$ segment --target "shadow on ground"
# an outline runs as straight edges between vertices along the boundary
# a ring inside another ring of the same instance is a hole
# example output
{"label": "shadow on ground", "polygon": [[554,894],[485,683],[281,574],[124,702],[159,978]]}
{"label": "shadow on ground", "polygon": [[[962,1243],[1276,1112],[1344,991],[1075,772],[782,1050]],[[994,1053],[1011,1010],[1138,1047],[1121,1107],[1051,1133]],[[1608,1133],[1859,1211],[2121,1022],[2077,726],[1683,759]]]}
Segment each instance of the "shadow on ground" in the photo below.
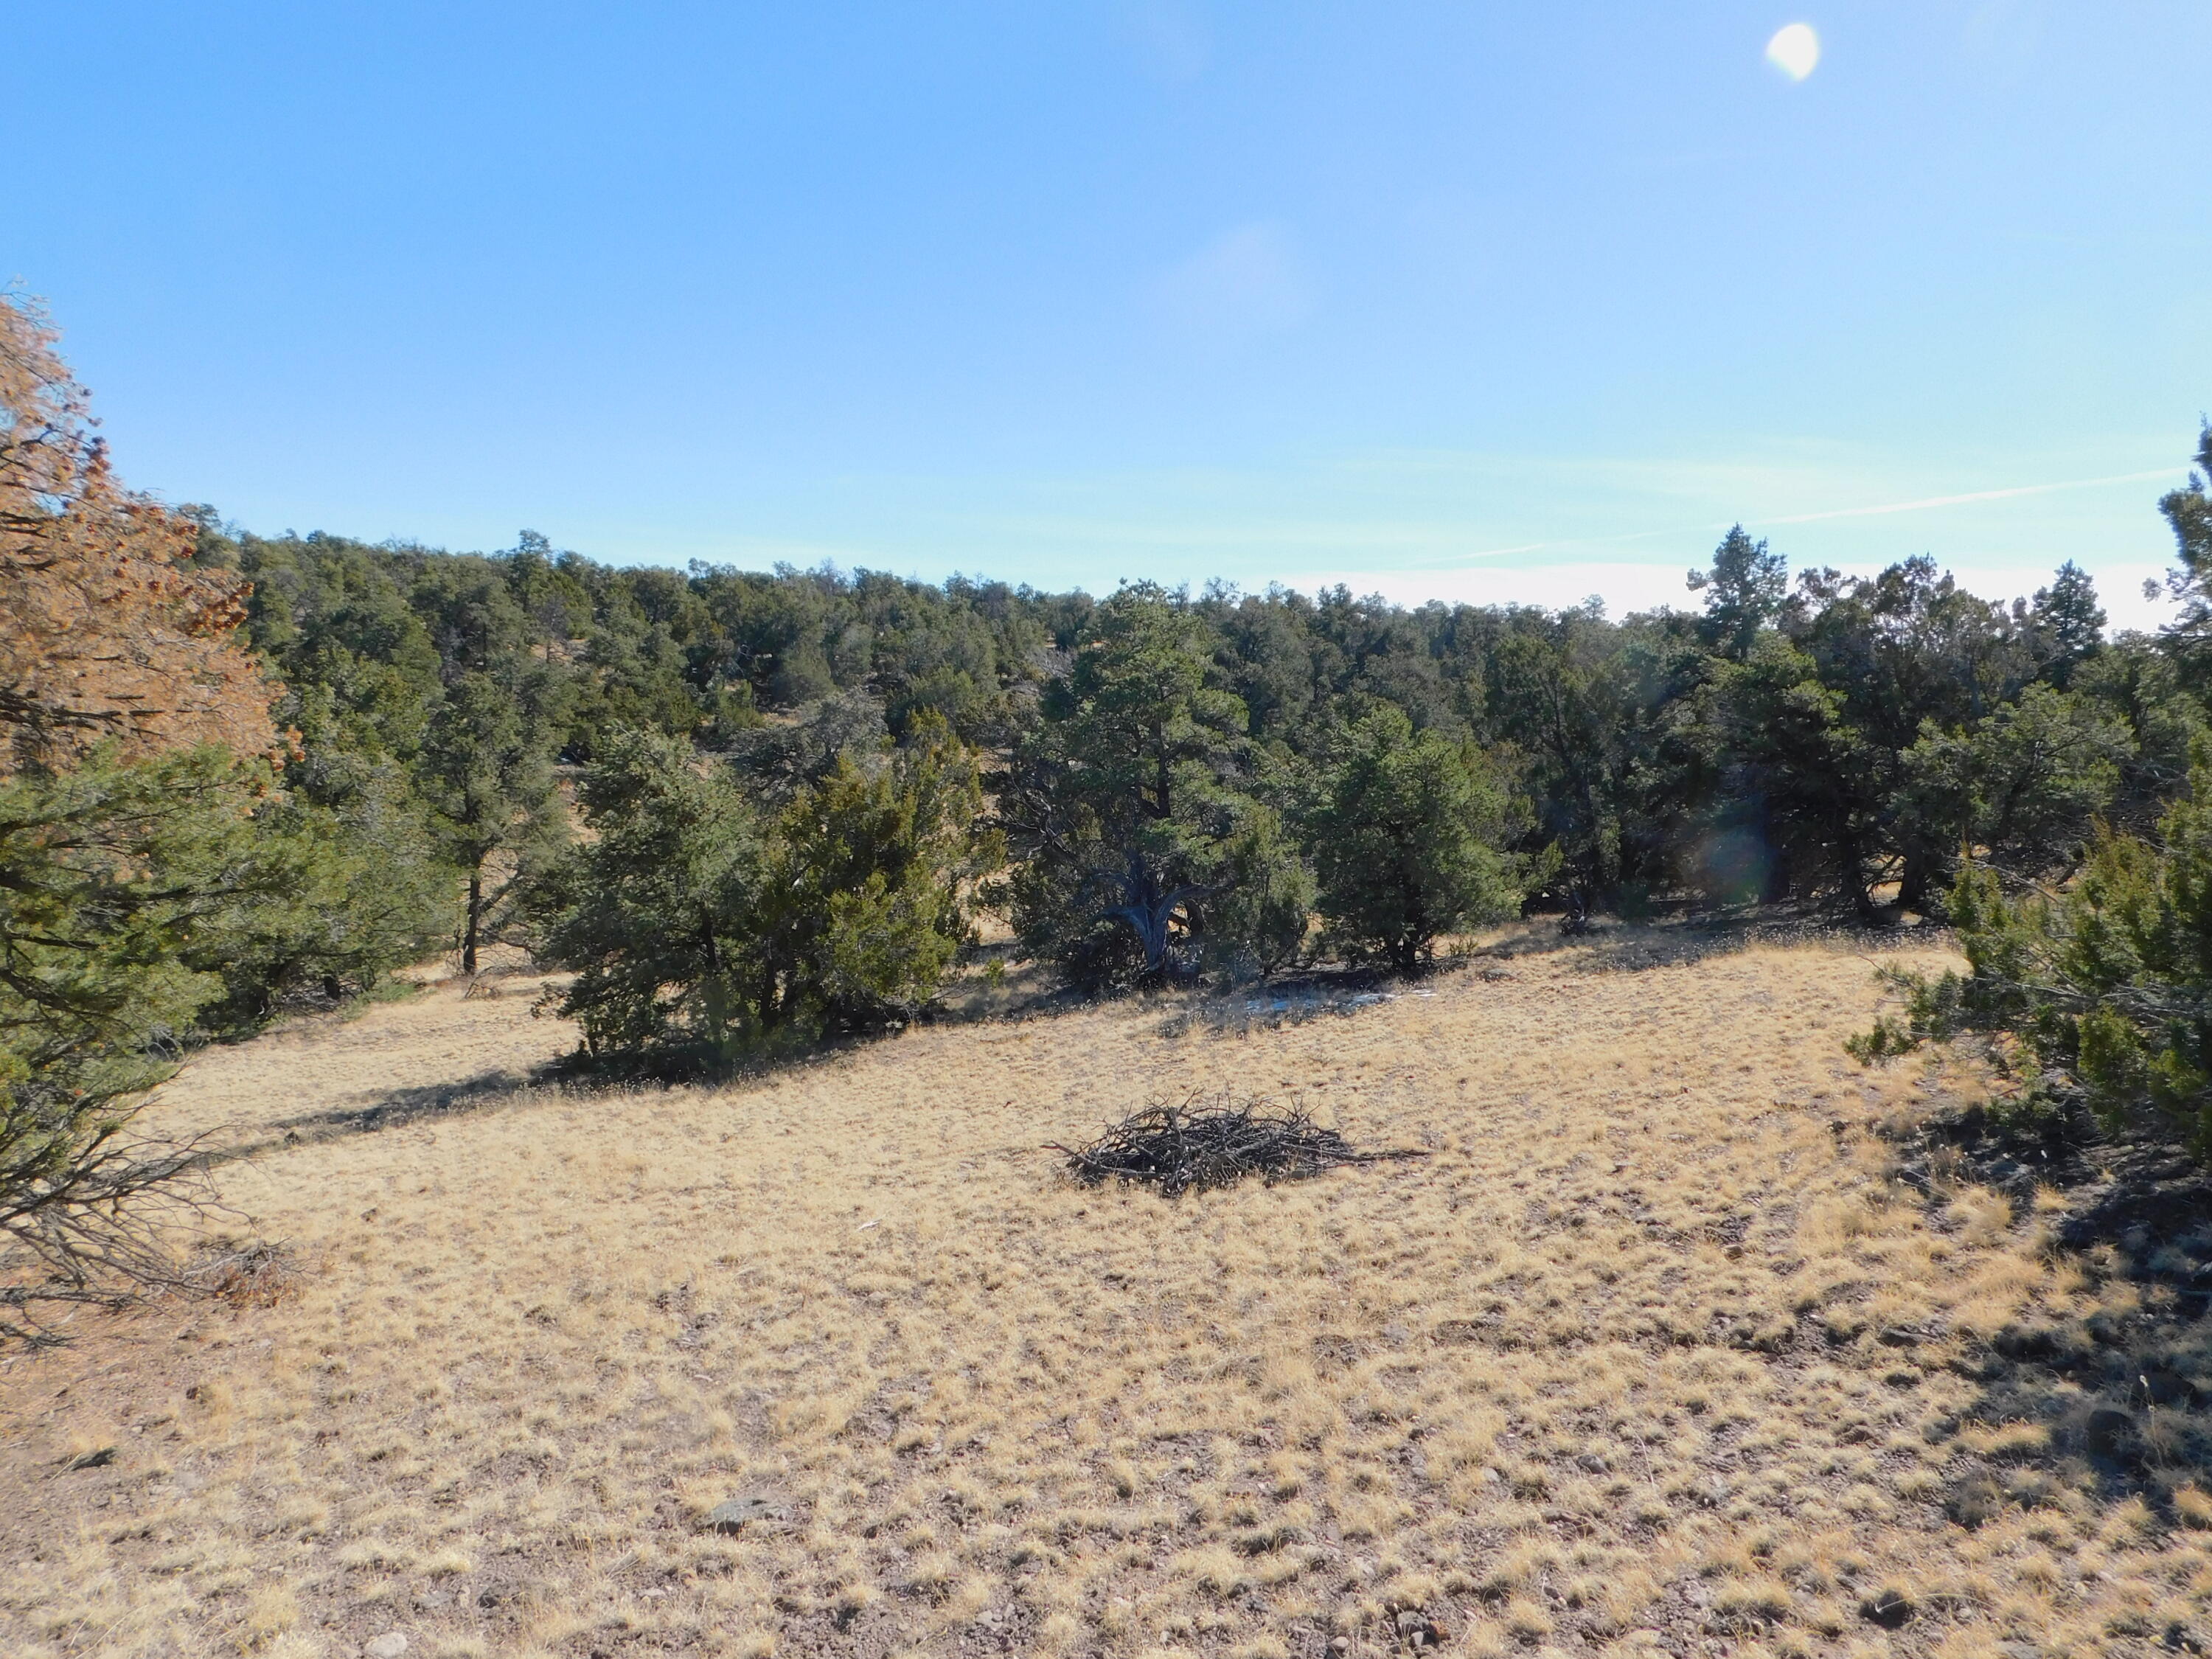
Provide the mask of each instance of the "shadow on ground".
{"label": "shadow on ground", "polygon": [[1755,946],[1831,943],[1867,951],[1940,945],[1949,937],[1941,927],[1913,920],[1862,921],[1850,913],[1826,907],[1764,906],[1735,910],[1704,912],[1674,919],[1633,922],[1597,917],[1577,929],[1547,918],[1534,921],[1525,933],[1476,954],[1480,957],[1504,962],[1571,951],[1581,952],[1580,972],[1631,972],[1692,964],[1714,957],[1734,954]]}
{"label": "shadow on ground", "polygon": [[374,1133],[416,1122],[483,1110],[520,1097],[558,1075],[555,1066],[545,1066],[524,1073],[501,1069],[462,1080],[392,1090],[361,1102],[271,1121],[262,1139],[238,1143],[221,1150],[213,1161],[229,1161],[274,1151]]}
{"label": "shadow on ground", "polygon": [[[2022,1211],[2035,1204],[2049,1219],[2052,1252],[2080,1277],[2072,1314],[2013,1324],[1954,1363],[1980,1386],[1963,1419],[1994,1430],[2019,1425],[1990,1455],[1963,1458],[1951,1481],[1950,1513],[1964,1525],[1980,1525],[2009,1506],[2066,1508],[2075,1493],[2116,1504],[2140,1498],[2155,1526],[2212,1525],[2212,1504],[2198,1490],[2212,1478],[2212,1176],[2173,1144],[2112,1141],[2079,1115],[2021,1131],[1976,1109],[1922,1127],[1905,1146],[1901,1176],[1929,1197],[1935,1225],[1946,1190],[1961,1178],[2004,1191]],[[2135,1633],[2189,1647],[2202,1637],[2148,1627]]]}

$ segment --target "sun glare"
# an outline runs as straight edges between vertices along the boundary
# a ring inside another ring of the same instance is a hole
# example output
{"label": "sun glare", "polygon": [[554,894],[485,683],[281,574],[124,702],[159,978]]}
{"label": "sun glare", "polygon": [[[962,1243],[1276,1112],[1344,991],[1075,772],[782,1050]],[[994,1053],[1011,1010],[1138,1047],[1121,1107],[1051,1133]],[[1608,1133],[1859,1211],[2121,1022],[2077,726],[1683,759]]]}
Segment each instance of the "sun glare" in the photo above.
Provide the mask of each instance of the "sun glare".
{"label": "sun glare", "polygon": [[1766,58],[1793,81],[1802,82],[1814,71],[1820,57],[1820,42],[1811,25],[1798,21],[1782,27],[1771,37],[1765,49]]}

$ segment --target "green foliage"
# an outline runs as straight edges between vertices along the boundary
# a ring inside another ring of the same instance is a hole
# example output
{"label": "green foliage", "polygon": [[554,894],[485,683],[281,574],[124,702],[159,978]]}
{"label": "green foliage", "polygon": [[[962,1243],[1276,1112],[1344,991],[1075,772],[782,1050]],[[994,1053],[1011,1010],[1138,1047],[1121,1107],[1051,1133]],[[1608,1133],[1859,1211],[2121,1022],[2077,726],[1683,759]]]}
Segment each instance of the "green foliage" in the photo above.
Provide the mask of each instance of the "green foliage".
{"label": "green foliage", "polygon": [[1944,732],[1931,722],[1902,757],[1900,814],[1930,848],[1967,850],[2006,871],[2045,878],[2068,871],[2118,791],[2122,766],[2134,757],[2135,744],[2126,726],[2094,706],[2045,684],[2029,686],[2017,703],[2002,706],[1971,731]]}
{"label": "green foliage", "polygon": [[163,1260],[145,1208],[184,1158],[137,1147],[124,1133],[139,1097],[167,1074],[193,1031],[246,1026],[293,987],[369,986],[441,927],[446,883],[410,860],[420,835],[383,817],[374,796],[343,813],[271,792],[266,768],[209,745],[126,763],[109,745],[66,773],[22,775],[0,781],[0,1229],[9,1247],[0,1279],[0,1335],[39,1336],[31,1310],[46,1303],[107,1299],[120,1282],[160,1277]]}
{"label": "green foliage", "polygon": [[2168,593],[2182,605],[2180,615],[2160,634],[2162,641],[2185,667],[2193,686],[2201,690],[2212,682],[2212,422],[2201,429],[2196,465],[2187,487],[2166,493],[2159,505],[2176,538],[2179,564],[2168,572],[2166,586]]}
{"label": "green foliage", "polygon": [[475,973],[484,930],[516,880],[558,852],[567,827],[556,792],[552,758],[560,728],[562,684],[550,673],[520,659],[507,659],[490,672],[473,669],[462,673],[438,706],[426,735],[416,778],[446,856],[465,873],[466,884],[461,939],[463,972]]}
{"label": "green foliage", "polygon": [[2026,614],[2027,629],[2043,677],[2062,690],[2069,687],[2076,668],[2102,651],[2107,614],[2099,602],[2091,578],[2070,559],[2061,565],[2051,586],[2037,591]]}
{"label": "green foliage", "polygon": [[2113,1130],[2139,1127],[2153,1115],[2181,1134],[2200,1158],[2212,1156],[2212,755],[2201,755],[2187,794],[2167,809],[2154,841],[2106,832],[2094,842],[2077,880],[2060,891],[2029,887],[2009,894],[1996,872],[1977,865],[1963,870],[1951,896],[1951,914],[1971,968],[1968,975],[1892,973],[1885,976],[1905,1000],[1903,1016],[1887,1018],[1847,1046],[1864,1063],[1887,1060],[1933,1042],[1972,1039],[2004,1073],[2021,1080],[2026,1099],[2084,1103]]}
{"label": "green foliage", "polygon": [[1754,543],[1740,525],[1732,527],[1717,550],[1711,569],[1690,571],[1686,586],[1707,595],[1699,632],[1705,642],[1718,654],[1730,660],[1742,660],[1760,631],[1781,612],[1787,593],[1787,565],[1782,556],[1771,553],[1764,539]]}
{"label": "green foliage", "polygon": [[1866,735],[1852,722],[1846,695],[1826,681],[1816,659],[1784,637],[1762,637],[1743,662],[1722,665],[1715,673],[1703,731],[1727,780],[1719,793],[1724,823],[1743,850],[1735,862],[1735,890],[1714,895],[1738,900],[1782,897],[1802,873],[1817,869],[1840,881],[1844,896],[1863,913],[1872,908],[1868,869],[1879,832],[1883,793],[1878,757]]}
{"label": "green foliage", "polygon": [[764,818],[728,769],[702,762],[683,742],[649,731],[617,733],[585,776],[580,797],[593,837],[538,884],[544,959],[577,970],[560,1006],[582,1025],[588,1053],[677,1066],[726,1064],[742,1056],[909,1018],[933,998],[969,929],[970,894],[998,860],[996,836],[979,828],[982,799],[975,764],[941,722],[920,722],[915,744],[872,765],[844,753],[819,781],[800,787],[779,814]]}
{"label": "green foliage", "polygon": [[[1511,808],[1493,828],[1542,907],[1644,915],[1688,896],[1729,902],[1794,900],[1881,918],[1893,906],[1939,912],[1962,854],[2021,877],[2062,877],[2099,820],[2142,835],[2181,786],[2204,720],[2212,514],[2201,479],[2162,503],[2180,546],[2181,622],[2161,636],[2108,638],[2093,583],[2070,562],[2029,599],[1999,605],[1968,593],[1923,557],[1864,577],[1787,569],[1780,553],[1734,528],[1691,580],[1702,608],[1609,618],[1595,601],[1558,611],[1430,605],[1411,611],[1349,591],[1182,593],[1139,583],[1101,602],[957,577],[938,587],[872,572],[611,569],[526,533],[491,557],[310,538],[234,536],[199,508],[200,558],[251,579],[250,635],[288,687],[278,715],[301,734],[284,779],[295,809],[376,817],[420,853],[412,867],[456,866],[464,949],[501,933],[513,883],[555,854],[563,814],[552,780],[635,729],[730,757],[764,848],[781,846],[783,814],[852,769],[872,781],[933,721],[1002,760],[989,799],[1013,858],[995,890],[1024,949],[1084,988],[1285,966],[1315,944],[1387,957],[1395,949],[1333,924],[1316,942],[1314,805],[1356,729],[1384,706],[1403,715],[1410,744],[1474,744]],[[230,969],[218,1018],[280,1000],[302,970],[288,951]]]}
{"label": "green foliage", "polygon": [[202,1009],[197,1021],[203,1030],[226,1035],[245,1033],[287,1003],[315,997],[326,1001],[380,992],[394,970],[429,956],[451,941],[462,922],[453,867],[440,856],[434,837],[401,779],[388,771],[368,778],[338,807],[324,806],[299,792],[270,796],[255,810],[253,825],[258,893],[244,926],[231,937],[204,936],[182,950],[185,965],[220,976],[224,994]]}
{"label": "green foliage", "polygon": [[1313,872],[1281,812],[1263,801],[1225,795],[1220,806],[1226,827],[1217,841],[1210,871],[1218,891],[1208,905],[1204,942],[1207,962],[1234,977],[1267,975],[1294,963],[1304,949],[1317,896]]}
{"label": "green foliage", "polygon": [[272,894],[272,872],[255,858],[253,778],[222,750],[200,748],[131,764],[101,750],[67,774],[21,775],[0,782],[0,1083],[16,1109],[67,1115],[81,1099],[111,1100],[148,1085],[167,1069],[161,1056],[225,988],[218,973],[187,964],[187,957],[219,956],[250,938],[253,912]]}
{"label": "green foliage", "polygon": [[1073,982],[1089,988],[1190,975],[1207,962],[1274,964],[1288,958],[1304,931],[1285,914],[1306,888],[1277,818],[1249,793],[1255,760],[1243,702],[1219,683],[1212,628],[1182,598],[1142,583],[1124,587],[1094,610],[1084,626],[1067,674],[1047,685],[1040,720],[996,788],[1018,862],[1006,894],[1018,934],[1030,953],[1055,962]]}
{"label": "green foliage", "polygon": [[1326,925],[1326,942],[1352,960],[1379,960],[1408,971],[1427,957],[1437,936],[1511,915],[1522,894],[1509,861],[1495,848],[1507,821],[1507,802],[1477,750],[1431,732],[1415,733],[1402,711],[1385,704],[1363,716],[1334,744],[1317,800],[1304,816],[1303,829],[1319,878],[1319,907]]}
{"label": "green foliage", "polygon": [[862,693],[835,694],[798,711],[792,720],[759,725],[738,733],[726,751],[731,761],[747,778],[756,798],[781,807],[801,789],[820,781],[834,769],[841,755],[872,756],[889,749],[890,738],[881,706]]}
{"label": "green foliage", "polygon": [[1585,605],[1551,615],[1522,610],[1507,614],[1504,628],[1480,645],[1483,715],[1474,728],[1517,760],[1516,782],[1532,806],[1534,837],[1522,851],[1553,854],[1557,867],[1547,879],[1575,915],[1619,903],[1624,893],[1647,891],[1674,875],[1669,861],[1709,782],[1710,762],[1688,729],[1692,697],[1709,668],[1680,617],[1635,618],[1620,626],[1607,623],[1597,607]]}
{"label": "green foliage", "polygon": [[977,768],[943,720],[926,716],[914,722],[913,741],[884,765],[869,767],[844,752],[826,777],[797,794],[778,819],[763,901],[760,939],[780,978],[775,994],[781,1014],[816,1030],[854,1030],[911,1017],[934,996],[960,945],[969,938],[969,895],[1001,860],[998,836],[978,829],[983,802]]}
{"label": "green foliage", "polygon": [[615,734],[582,780],[579,796],[593,838],[544,875],[531,897],[544,921],[538,953],[548,963],[575,970],[561,1010],[580,1023],[586,1052],[601,1056],[672,1051],[678,1058],[726,1059],[756,1046],[778,1010],[763,981],[764,962],[752,948],[766,872],[763,826],[726,769],[702,766],[685,745],[662,734],[642,731]]}

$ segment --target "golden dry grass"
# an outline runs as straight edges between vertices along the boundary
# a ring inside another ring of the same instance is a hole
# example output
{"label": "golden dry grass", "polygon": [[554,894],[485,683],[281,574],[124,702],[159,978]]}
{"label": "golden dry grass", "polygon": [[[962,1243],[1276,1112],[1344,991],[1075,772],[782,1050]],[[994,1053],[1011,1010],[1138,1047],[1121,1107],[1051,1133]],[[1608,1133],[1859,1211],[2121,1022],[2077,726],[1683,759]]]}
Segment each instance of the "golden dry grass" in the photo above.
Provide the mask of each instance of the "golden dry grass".
{"label": "golden dry grass", "polygon": [[[1891,1179],[1893,1152],[1869,1127],[1925,1105],[1923,1073],[1862,1073],[1838,1047],[1876,999],[1864,957],[1816,944],[1609,973],[1598,947],[1522,956],[1348,1012],[1278,1026],[1244,1010],[1127,1003],[1034,1021],[930,1028],[736,1087],[597,1097],[486,1085],[566,1045],[515,980],[498,1000],[463,1000],[458,988],[201,1058],[159,1104],[164,1127],[305,1137],[226,1171],[225,1197],[303,1264],[298,1293],[274,1306],[159,1308],[0,1377],[0,1650],[11,1655],[348,1655],[392,1631],[422,1655],[702,1653],[1373,1655],[1437,1631],[1451,1652],[1571,1650],[1985,1654],[2138,1650],[2178,1623],[2194,1641],[2212,1577],[2212,1503],[2177,1466],[2119,1491],[2067,1453],[2068,1421],[1992,1421],[1976,1355],[2007,1326],[2088,1319],[2133,1290],[2047,1248],[2045,1217],[1966,1185],[1927,1198]],[[1039,1143],[1084,1137],[1154,1091],[1301,1094],[1361,1144],[1425,1146],[1432,1157],[1182,1200],[1068,1186]],[[733,1536],[701,1529],[713,1504],[747,1494],[773,1507]],[[398,1091],[427,1117],[363,1133],[346,1120]],[[1912,1613],[1894,1632],[1867,1616],[1894,1594]],[[112,1444],[111,1464],[66,1472],[64,1460]]]}

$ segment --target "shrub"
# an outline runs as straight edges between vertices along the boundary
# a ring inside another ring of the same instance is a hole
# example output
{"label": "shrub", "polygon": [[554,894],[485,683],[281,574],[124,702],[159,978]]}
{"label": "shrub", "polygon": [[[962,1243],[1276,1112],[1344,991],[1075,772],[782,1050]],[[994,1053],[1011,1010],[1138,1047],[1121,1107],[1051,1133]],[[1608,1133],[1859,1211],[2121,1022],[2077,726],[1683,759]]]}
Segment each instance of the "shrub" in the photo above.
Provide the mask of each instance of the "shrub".
{"label": "shrub", "polygon": [[1996,872],[1978,864],[1963,869],[1950,896],[1950,912],[1971,969],[1966,975],[1887,970],[1883,977],[1905,1000],[1901,1016],[1886,1017],[1846,1045],[1862,1062],[1875,1063],[1938,1042],[1972,1041],[2003,1075],[2021,1080],[2024,1103],[2084,1104],[2114,1132],[2160,1123],[2179,1132],[2200,1159],[2212,1154],[2212,756],[2200,750],[2188,794],[2167,809],[2154,841],[2100,831],[2076,882],[2059,892],[2023,884],[2009,895]]}
{"label": "shrub", "polygon": [[726,768],[702,764],[686,742],[647,731],[620,734],[586,775],[580,796],[594,838],[541,883],[536,902],[543,920],[543,957],[577,973],[559,1006],[582,1025],[588,1054],[684,1066],[718,1064],[775,1047],[908,1018],[933,997],[969,929],[969,893],[997,857],[996,838],[976,830],[983,803],[974,762],[940,721],[924,714],[915,722],[920,742],[870,766],[842,753],[820,781],[800,787],[779,815],[764,818]]}

